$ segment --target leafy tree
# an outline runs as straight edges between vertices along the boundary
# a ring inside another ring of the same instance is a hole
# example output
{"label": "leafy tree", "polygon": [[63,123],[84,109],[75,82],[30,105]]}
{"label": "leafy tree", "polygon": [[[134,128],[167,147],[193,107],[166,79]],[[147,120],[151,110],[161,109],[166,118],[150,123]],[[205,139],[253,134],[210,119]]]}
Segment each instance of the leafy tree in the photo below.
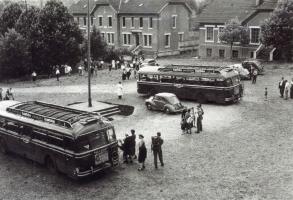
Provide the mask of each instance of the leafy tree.
{"label": "leafy tree", "polygon": [[3,35],[10,29],[14,28],[17,21],[22,12],[22,8],[20,4],[16,3],[12,3],[8,5],[4,8],[4,9],[2,14],[0,18],[0,33]]}
{"label": "leafy tree", "polygon": [[223,30],[220,34],[220,40],[223,42],[225,42],[230,45],[230,54],[232,58],[232,50],[234,43],[238,42],[243,45],[248,44],[249,42],[249,32],[247,27],[241,25],[241,24],[238,19],[239,18],[235,18],[230,20],[225,24],[225,26]]}
{"label": "leafy tree", "polygon": [[271,46],[276,47],[279,52],[288,60],[291,60],[293,44],[293,2],[291,1],[286,1],[284,2],[279,4],[270,17],[264,21],[261,27],[261,34],[262,32],[261,42],[266,46]]}
{"label": "leafy tree", "polygon": [[1,78],[15,78],[20,77],[29,73],[30,73],[30,63],[29,59],[30,55],[29,50],[29,46],[26,41],[24,37],[13,29],[8,29],[8,33],[7,31],[4,36],[1,36],[0,41],[0,69],[1,73],[0,74]]}
{"label": "leafy tree", "polygon": [[[39,21],[37,29],[38,33],[36,37],[36,43],[38,63],[36,64],[43,69],[43,72],[50,73],[55,65],[71,64],[74,68],[80,58],[81,53],[79,47],[83,40],[82,34],[77,25],[74,21],[72,16],[69,13],[66,7],[60,1],[54,0],[49,0],[39,14]],[[74,52],[74,55],[71,54]]]}

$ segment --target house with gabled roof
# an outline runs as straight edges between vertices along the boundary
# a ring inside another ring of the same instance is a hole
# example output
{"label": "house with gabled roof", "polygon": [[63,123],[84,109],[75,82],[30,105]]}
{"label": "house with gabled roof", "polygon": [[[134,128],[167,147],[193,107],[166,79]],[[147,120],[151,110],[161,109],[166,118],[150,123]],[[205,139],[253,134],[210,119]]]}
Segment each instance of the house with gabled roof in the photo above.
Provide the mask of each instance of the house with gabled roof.
{"label": "house with gabled roof", "polygon": [[[190,19],[195,13],[196,7],[191,0],[94,0],[96,1],[91,0],[90,8],[91,12],[91,26],[95,25],[99,30],[107,43],[115,47],[122,47],[130,49],[140,49],[146,54],[157,54],[158,56],[167,55],[179,54],[181,50],[186,50],[181,44],[190,38],[191,26]],[[87,12],[87,0],[82,0],[70,7],[70,10],[81,29],[86,30],[87,20],[86,14]]]}
{"label": "house with gabled roof", "polygon": [[[260,41],[261,31],[260,27],[263,21],[268,18],[273,11],[277,7],[278,0],[215,0],[205,8],[196,20],[198,23],[200,28],[199,51],[199,56],[202,58],[230,58],[230,46],[220,41],[219,34],[225,26],[225,23],[232,19],[237,17],[242,25],[248,26],[250,35],[250,39],[249,44],[244,46],[239,44],[234,45],[232,53],[232,58],[238,59],[253,58],[257,58],[260,56],[264,56],[268,59],[272,59],[272,56],[274,49],[270,49],[267,53]],[[266,53],[268,55],[262,55]]]}

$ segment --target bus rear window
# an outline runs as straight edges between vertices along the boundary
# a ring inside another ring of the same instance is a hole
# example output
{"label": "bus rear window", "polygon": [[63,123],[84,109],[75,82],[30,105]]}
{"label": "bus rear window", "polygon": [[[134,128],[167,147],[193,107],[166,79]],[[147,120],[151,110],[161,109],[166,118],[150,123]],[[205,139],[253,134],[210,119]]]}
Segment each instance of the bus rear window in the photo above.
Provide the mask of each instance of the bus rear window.
{"label": "bus rear window", "polygon": [[86,135],[88,136],[83,136],[79,139],[77,140],[76,145],[76,151],[80,153],[83,152],[84,152],[101,147],[107,144],[106,137],[105,138],[105,133],[104,131],[102,132],[98,132],[94,134]]}

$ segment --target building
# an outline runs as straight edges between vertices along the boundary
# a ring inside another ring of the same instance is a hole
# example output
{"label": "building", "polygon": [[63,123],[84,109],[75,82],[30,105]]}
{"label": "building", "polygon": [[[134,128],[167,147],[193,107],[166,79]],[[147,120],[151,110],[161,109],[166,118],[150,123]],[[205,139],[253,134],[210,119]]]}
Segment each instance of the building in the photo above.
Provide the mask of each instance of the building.
{"label": "building", "polygon": [[199,36],[199,56],[202,58],[231,58],[230,46],[220,41],[219,34],[224,27],[226,22],[237,17],[242,25],[248,26],[250,35],[250,40],[248,45],[243,46],[239,44],[234,44],[232,52],[232,58],[238,59],[249,58],[257,58],[262,56],[268,59],[272,59],[274,49],[264,49],[264,46],[260,42],[260,36],[261,32],[260,27],[262,22],[267,19],[277,5],[278,0],[215,0],[206,7],[196,20],[199,24]]}
{"label": "building", "polygon": [[[189,44],[195,43],[191,39],[192,33],[190,20],[195,14],[195,5],[189,0],[97,0],[95,1],[91,0],[90,4],[91,22],[91,26],[96,26],[99,30],[107,43],[115,47],[121,47],[133,50],[141,50],[146,54],[157,54],[158,56],[167,55],[179,54],[180,52],[193,46]],[[87,0],[82,0],[70,7],[71,12],[78,23],[81,29],[86,30],[87,24]]]}

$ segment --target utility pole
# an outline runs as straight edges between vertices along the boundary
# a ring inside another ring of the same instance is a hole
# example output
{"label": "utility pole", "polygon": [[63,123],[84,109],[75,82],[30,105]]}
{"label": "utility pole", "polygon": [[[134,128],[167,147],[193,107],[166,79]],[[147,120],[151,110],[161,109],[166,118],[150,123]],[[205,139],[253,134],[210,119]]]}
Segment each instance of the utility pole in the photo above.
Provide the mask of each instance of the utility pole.
{"label": "utility pole", "polygon": [[87,13],[88,23],[87,29],[88,37],[88,42],[87,57],[87,61],[88,77],[88,107],[92,107],[91,90],[91,67],[90,69],[91,64],[90,47],[90,22],[91,24],[90,15],[90,5],[89,0],[87,0],[87,5],[88,9]]}

